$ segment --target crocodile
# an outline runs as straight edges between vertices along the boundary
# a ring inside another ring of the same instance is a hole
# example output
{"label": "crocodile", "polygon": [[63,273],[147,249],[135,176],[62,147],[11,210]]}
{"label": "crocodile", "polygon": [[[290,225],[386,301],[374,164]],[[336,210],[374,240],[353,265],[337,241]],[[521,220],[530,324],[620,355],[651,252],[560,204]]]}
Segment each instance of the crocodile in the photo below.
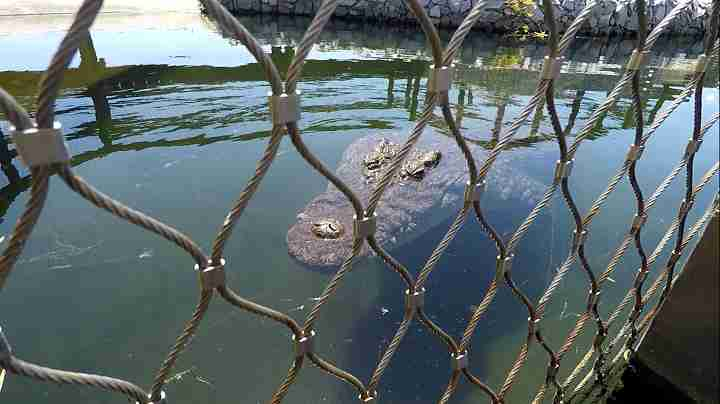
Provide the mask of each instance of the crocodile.
{"label": "crocodile", "polygon": [[[462,202],[465,184],[468,179],[466,160],[452,137],[425,132],[387,188],[376,210],[378,217],[375,235],[380,245],[398,244],[398,239],[407,234],[425,230],[419,225],[435,206],[444,209],[446,216],[454,215]],[[297,216],[297,221],[290,227],[286,238],[290,255],[305,265],[315,267],[338,266],[350,253],[353,234],[353,208],[345,196],[333,185],[329,183],[325,191],[311,200]],[[347,147],[336,170],[336,175],[346,183],[365,205],[385,169],[390,165],[404,139],[401,134],[379,133],[359,138]],[[512,198],[524,201],[533,206],[541,197],[546,188],[545,184],[529,176],[518,167],[521,160],[529,154],[525,151],[514,150],[500,154],[487,178],[487,192],[503,200]],[[483,162],[489,152],[478,146],[469,146],[476,162]],[[370,249],[365,244],[360,255],[367,255]]]}

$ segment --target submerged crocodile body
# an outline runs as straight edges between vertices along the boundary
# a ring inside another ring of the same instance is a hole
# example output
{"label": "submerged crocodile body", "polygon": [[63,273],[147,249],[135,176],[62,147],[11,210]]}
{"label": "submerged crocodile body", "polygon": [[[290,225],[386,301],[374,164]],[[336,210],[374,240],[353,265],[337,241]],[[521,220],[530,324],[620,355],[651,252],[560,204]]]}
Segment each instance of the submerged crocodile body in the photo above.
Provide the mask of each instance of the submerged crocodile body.
{"label": "submerged crocodile body", "polygon": [[[466,160],[452,138],[426,132],[409,156],[401,171],[409,170],[392,181],[386,190],[377,208],[378,216],[376,238],[381,245],[397,243],[400,233],[423,231],[417,224],[434,207],[438,206],[447,211],[447,216],[454,215],[462,202],[464,186],[468,178]],[[353,209],[346,197],[333,184],[328,184],[326,191],[311,200],[297,216],[297,221],[287,232],[288,253],[302,263],[312,266],[335,266],[341,264],[350,252],[353,234]],[[378,150],[391,151],[404,141],[404,136],[384,133],[362,137],[347,147],[335,172],[366,205],[379,177],[377,173],[389,164],[375,165]],[[516,199],[526,201],[528,205],[537,203],[545,189],[545,185],[529,177],[513,163],[527,156],[527,152],[508,152],[500,155],[487,177],[487,192],[492,193],[501,199]],[[470,145],[475,161],[482,162],[488,154],[487,150]],[[421,175],[414,175],[413,165],[425,167]],[[370,250],[364,245],[361,255],[367,254]],[[322,237],[326,233],[333,237]]]}

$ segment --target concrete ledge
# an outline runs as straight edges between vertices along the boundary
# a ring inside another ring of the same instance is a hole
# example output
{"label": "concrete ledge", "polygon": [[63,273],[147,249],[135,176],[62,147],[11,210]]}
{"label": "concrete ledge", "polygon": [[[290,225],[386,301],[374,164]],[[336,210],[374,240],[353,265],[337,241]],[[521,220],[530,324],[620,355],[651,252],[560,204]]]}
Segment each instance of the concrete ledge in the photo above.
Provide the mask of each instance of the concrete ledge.
{"label": "concrete ledge", "polygon": [[719,338],[720,299],[718,295],[718,286],[720,282],[718,267],[720,260],[720,223],[717,214],[711,221],[684,268],[669,297],[651,326],[638,351],[638,360],[654,372],[678,388],[698,403],[718,403],[720,390],[719,369],[720,365]]}

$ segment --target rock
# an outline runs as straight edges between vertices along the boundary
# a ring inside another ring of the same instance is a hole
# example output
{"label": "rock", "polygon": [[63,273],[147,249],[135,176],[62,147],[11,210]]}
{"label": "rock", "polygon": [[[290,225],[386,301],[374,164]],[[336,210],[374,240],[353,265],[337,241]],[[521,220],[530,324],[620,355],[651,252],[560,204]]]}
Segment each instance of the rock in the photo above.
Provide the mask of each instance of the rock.
{"label": "rock", "polygon": [[429,12],[429,16],[434,18],[438,18],[442,15],[440,7],[436,5],[431,8]]}
{"label": "rock", "polygon": [[310,6],[304,1],[302,0],[298,0],[295,6],[294,13],[297,15],[305,15],[309,14],[310,10]]}
{"label": "rock", "polygon": [[234,0],[233,2],[232,0],[232,5],[228,9],[232,11],[236,11],[251,10],[253,6],[251,5],[249,1],[245,0]]}
{"label": "rock", "polygon": [[[634,5],[636,0],[598,0],[598,4],[580,34],[599,35],[618,35],[631,36],[636,33],[638,26],[637,10]],[[401,0],[339,0],[338,13],[344,16],[351,15],[360,20],[367,16],[387,21],[413,21],[414,17]],[[310,14],[320,6],[320,0],[264,0],[260,2],[252,0],[223,0],[231,10],[250,10],[262,12],[278,12],[282,14]],[[666,28],[666,33],[680,35],[702,35],[709,23],[709,11],[712,0],[689,0],[691,4]],[[472,0],[420,0],[421,5],[426,9],[430,17],[443,25],[458,26],[473,6]],[[513,30],[517,25],[517,21],[509,14],[503,0],[487,0],[478,22],[474,28],[494,31]],[[589,0],[553,0],[555,7],[555,14],[560,30],[565,31]],[[686,0],[655,0],[647,3],[647,16],[651,29],[659,24],[662,19],[677,5]],[[542,26],[543,18],[541,9],[536,6],[531,10],[533,22]]]}

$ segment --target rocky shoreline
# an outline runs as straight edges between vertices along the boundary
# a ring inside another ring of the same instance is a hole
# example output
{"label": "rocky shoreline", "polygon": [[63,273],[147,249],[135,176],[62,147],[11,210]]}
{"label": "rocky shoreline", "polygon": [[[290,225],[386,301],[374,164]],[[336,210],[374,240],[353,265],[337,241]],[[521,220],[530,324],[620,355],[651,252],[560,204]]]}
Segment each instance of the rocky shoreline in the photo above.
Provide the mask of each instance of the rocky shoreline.
{"label": "rocky shoreline", "polygon": [[[581,34],[595,36],[632,36],[637,33],[638,21],[634,0],[599,0],[599,4],[581,30]],[[416,24],[415,20],[402,0],[339,0],[334,16],[343,19],[363,21],[381,21],[389,23]],[[228,9],[239,14],[257,13],[294,16],[313,16],[323,0],[220,0]],[[709,23],[709,10],[712,0],[690,0],[690,5],[671,23],[665,32],[671,35],[702,35]],[[419,0],[437,26],[448,28],[456,27],[460,24],[477,0]],[[503,0],[489,0],[475,28],[479,30],[503,33],[515,31],[519,23],[517,19]],[[556,18],[561,31],[567,28],[589,0],[554,0]],[[657,0],[647,3],[647,14],[650,27],[654,27],[682,0]],[[529,17],[523,18],[520,23],[538,27],[542,26],[543,14],[536,2],[529,10]]]}

